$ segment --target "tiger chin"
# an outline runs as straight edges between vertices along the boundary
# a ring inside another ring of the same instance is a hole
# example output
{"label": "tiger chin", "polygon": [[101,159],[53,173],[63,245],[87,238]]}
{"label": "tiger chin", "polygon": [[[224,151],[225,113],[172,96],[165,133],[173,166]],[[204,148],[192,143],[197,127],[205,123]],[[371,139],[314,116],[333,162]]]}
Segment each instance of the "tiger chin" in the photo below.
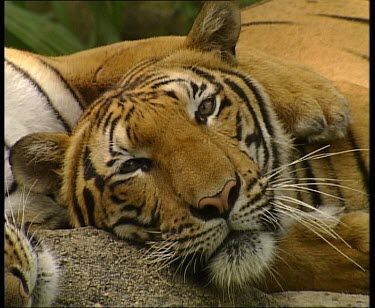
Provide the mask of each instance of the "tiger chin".
{"label": "tiger chin", "polygon": [[[345,101],[334,89],[331,102],[337,104],[332,117],[324,117],[330,109],[313,102],[319,107],[317,113],[306,112],[311,124],[301,127],[301,122],[288,126],[289,117],[270,101],[268,90],[247,73],[237,61],[234,52],[240,29],[239,11],[232,2],[214,2],[206,5],[196,20],[184,46],[167,55],[142,61],[126,72],[117,85],[105,93],[86,109],[71,134],[39,133],[29,135],[18,141],[11,150],[12,169],[17,182],[40,193],[55,194],[60,204],[67,205],[71,227],[95,226],[112,232],[123,238],[151,244],[150,258],[168,265],[178,259],[192,269],[197,262],[209,273],[210,279],[221,288],[239,288],[247,284],[260,285],[282,254],[280,238],[288,232],[284,218],[297,213],[300,220],[317,228],[318,220],[314,215],[301,213],[294,209],[300,207],[294,192],[275,189],[276,183],[285,183],[293,176],[289,167],[298,163],[294,156],[293,139],[320,140],[335,132],[341,137],[345,135],[350,119]],[[318,221],[327,220],[323,231],[328,233],[331,217],[323,215]],[[329,83],[322,82],[320,89],[333,89]],[[291,114],[301,107],[289,105],[288,109]],[[331,223],[332,231],[338,223]],[[352,263],[344,258],[343,264]]]}

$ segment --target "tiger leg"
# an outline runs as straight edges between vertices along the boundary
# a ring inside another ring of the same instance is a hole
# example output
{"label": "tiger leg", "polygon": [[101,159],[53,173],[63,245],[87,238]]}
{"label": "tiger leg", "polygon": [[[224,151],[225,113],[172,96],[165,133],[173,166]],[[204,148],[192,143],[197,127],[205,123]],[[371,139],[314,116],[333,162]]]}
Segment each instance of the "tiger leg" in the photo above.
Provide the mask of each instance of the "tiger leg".
{"label": "tiger leg", "polygon": [[297,222],[280,241],[278,250],[272,267],[273,277],[269,277],[258,287],[269,292],[274,292],[292,290],[296,291],[301,290],[323,291],[328,290],[335,292],[369,294],[369,214],[361,211],[343,215],[333,229],[336,234],[336,239],[329,238],[328,234],[323,234],[324,239]]}

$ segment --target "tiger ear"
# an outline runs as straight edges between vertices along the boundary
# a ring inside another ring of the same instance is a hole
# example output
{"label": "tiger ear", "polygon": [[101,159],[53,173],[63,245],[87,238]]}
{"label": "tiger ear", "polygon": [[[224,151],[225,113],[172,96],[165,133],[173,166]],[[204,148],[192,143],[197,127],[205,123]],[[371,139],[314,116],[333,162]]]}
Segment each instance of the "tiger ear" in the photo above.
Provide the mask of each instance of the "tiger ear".
{"label": "tiger ear", "polygon": [[10,162],[12,166],[13,174],[17,183],[25,186],[25,188],[38,193],[53,193],[58,191],[61,186],[61,177],[60,173],[62,168],[66,149],[68,148],[69,142],[69,138],[67,134],[59,133],[34,133],[22,138],[11,148],[10,155]]}
{"label": "tiger ear", "polygon": [[241,17],[240,10],[237,3],[233,1],[211,1],[204,4],[193,25],[187,37],[187,46],[195,49],[199,49],[205,51],[219,51],[224,59],[231,58],[235,55],[235,49],[241,29]]}

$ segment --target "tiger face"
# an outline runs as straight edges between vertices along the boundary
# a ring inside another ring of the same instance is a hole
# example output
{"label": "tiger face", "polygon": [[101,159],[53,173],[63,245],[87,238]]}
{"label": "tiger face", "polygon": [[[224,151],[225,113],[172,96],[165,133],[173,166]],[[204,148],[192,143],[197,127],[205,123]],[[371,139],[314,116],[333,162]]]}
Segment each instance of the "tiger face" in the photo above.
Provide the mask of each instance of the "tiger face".
{"label": "tiger face", "polygon": [[[158,61],[147,61],[138,65],[127,73],[117,86],[97,100],[83,115],[71,136],[60,135],[61,140],[49,146],[54,148],[57,143],[66,144],[65,156],[63,164],[62,203],[68,205],[72,224],[76,227],[91,225],[106,229],[126,239],[152,242],[155,249],[154,258],[162,251],[169,261],[189,258],[191,264],[198,262],[209,269],[214,280],[218,285],[241,284],[250,279],[257,279],[272,258],[278,228],[274,222],[273,205],[274,192],[267,189],[271,173],[287,160],[290,141],[277,120],[261,87],[253,79],[222,61],[219,56],[191,51],[185,51]],[[195,59],[198,55],[200,59],[199,67],[192,61],[185,59]]]}

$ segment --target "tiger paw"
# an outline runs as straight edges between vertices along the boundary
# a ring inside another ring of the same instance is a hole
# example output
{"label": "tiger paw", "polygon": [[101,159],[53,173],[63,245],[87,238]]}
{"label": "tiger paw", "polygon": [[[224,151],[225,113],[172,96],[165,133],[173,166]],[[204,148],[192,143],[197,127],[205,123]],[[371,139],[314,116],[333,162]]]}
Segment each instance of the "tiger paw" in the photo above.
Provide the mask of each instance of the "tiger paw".
{"label": "tiger paw", "polygon": [[296,139],[309,142],[327,142],[337,139],[342,138],[346,135],[351,118],[347,101],[339,91],[334,87],[330,81],[303,66],[296,65],[294,66],[289,66],[289,70],[284,67],[283,71],[279,73],[278,78],[284,80],[282,88],[278,87],[269,88],[271,101],[275,108],[275,110],[287,131]]}
{"label": "tiger paw", "polygon": [[308,225],[298,223],[294,224],[280,240],[275,259],[271,269],[277,272],[277,279],[270,276],[266,282],[260,288],[269,292],[274,292],[292,290],[331,291],[343,293],[350,293],[369,294],[369,268],[370,264],[369,241],[369,214],[364,212],[354,212],[346,214],[334,213],[334,210],[326,213],[334,216],[314,215],[317,220],[314,228]]}
{"label": "tiger paw", "polygon": [[270,99],[270,101],[279,119],[288,133],[297,139],[309,142],[328,142],[345,136],[351,119],[350,112],[347,101],[343,96],[333,85],[330,81],[307,67],[291,61],[288,61],[267,55],[252,49],[244,51],[242,55],[238,57],[242,67],[264,87]]}
{"label": "tiger paw", "polygon": [[309,142],[326,142],[337,139],[342,138],[346,135],[349,124],[351,119],[348,105],[344,97],[336,90],[331,85],[330,89],[309,88],[309,91],[315,93],[305,94],[295,99],[294,113],[295,111],[295,121],[291,123],[292,125],[289,129],[295,138]]}

